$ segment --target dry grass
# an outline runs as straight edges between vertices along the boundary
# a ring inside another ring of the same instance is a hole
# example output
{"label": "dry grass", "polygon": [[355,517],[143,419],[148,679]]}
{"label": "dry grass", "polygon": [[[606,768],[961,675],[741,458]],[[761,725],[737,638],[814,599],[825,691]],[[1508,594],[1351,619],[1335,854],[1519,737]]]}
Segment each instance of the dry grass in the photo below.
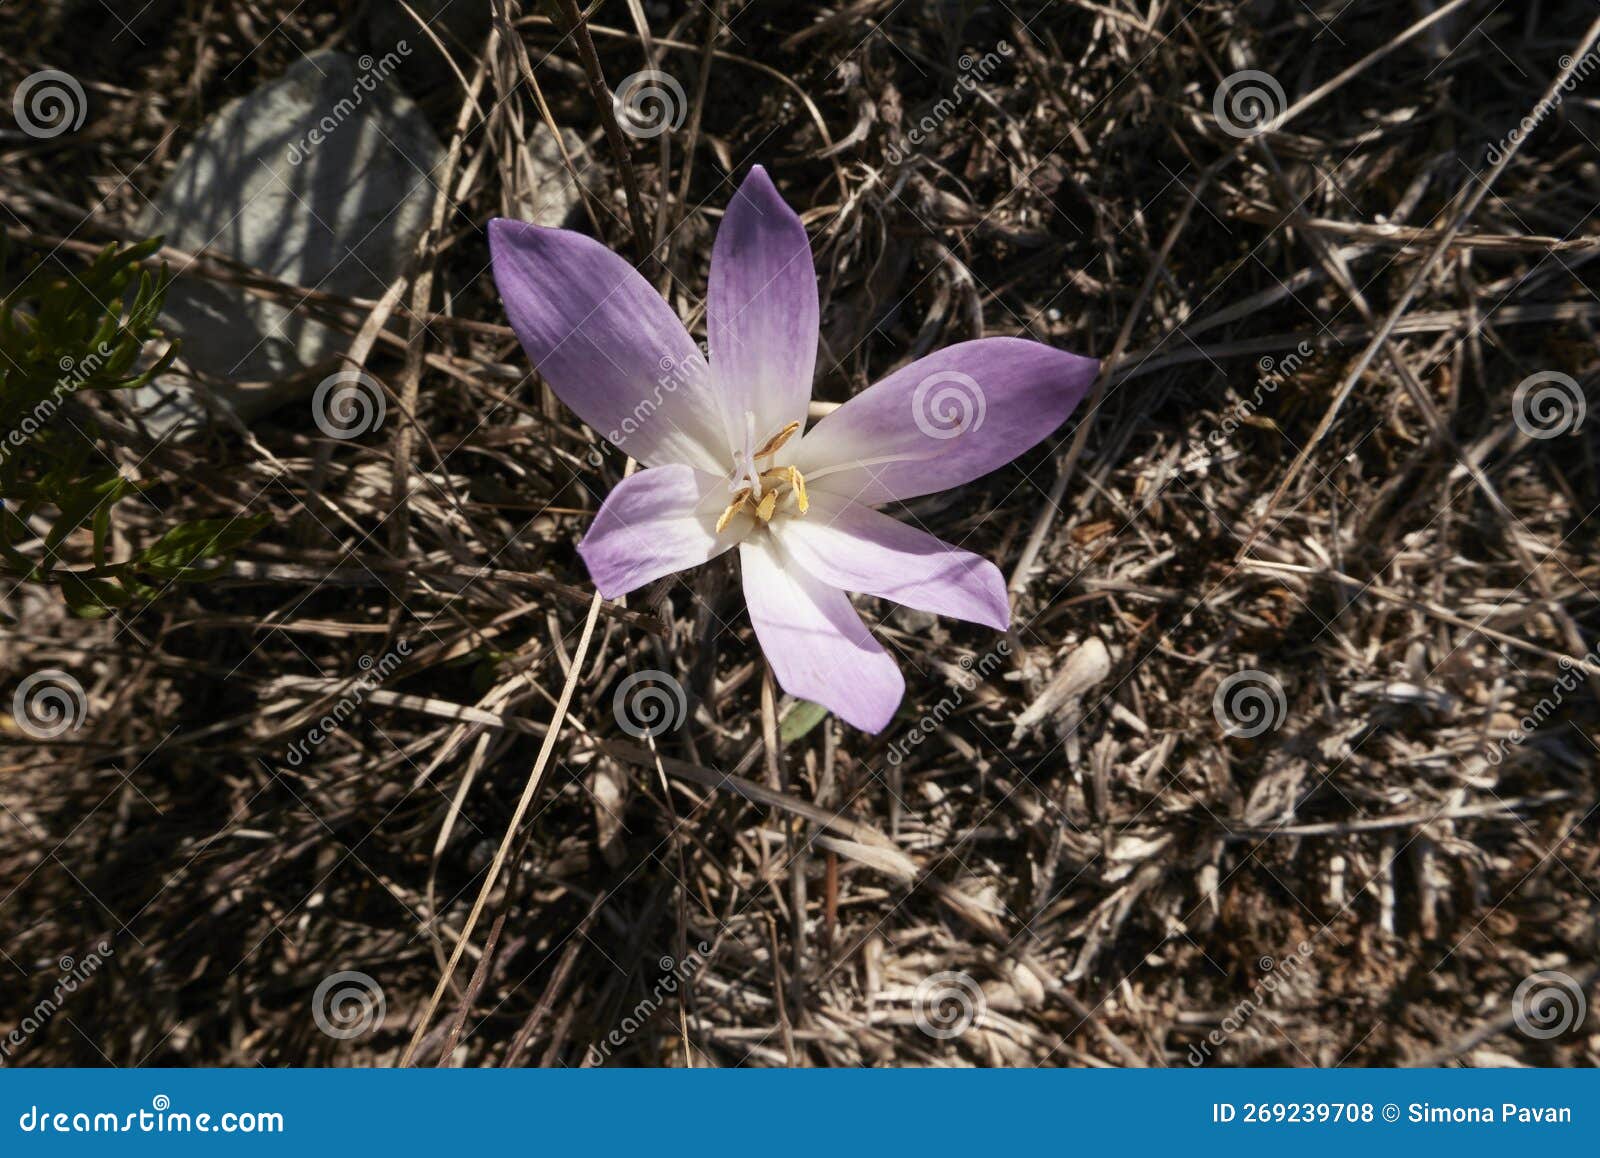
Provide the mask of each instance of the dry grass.
{"label": "dry grass", "polygon": [[[485,222],[526,198],[524,143],[541,119],[530,75],[557,121],[608,155],[578,44],[533,6],[456,56],[466,81],[417,93],[452,154],[441,227],[392,307],[314,297],[303,307],[376,337],[364,362],[391,390],[389,423],[354,443],[323,439],[301,405],[195,443],[117,446],[163,481],[125,520],[146,541],[173,515],[274,514],[227,578],[96,624],[65,619],[51,590],[10,591],[0,690],[45,667],[73,672],[89,699],[81,729],[37,744],[0,715],[0,1032],[25,1020],[73,959],[109,943],[108,963],[9,1058],[11,1064],[394,1064],[420,1029],[422,1065],[709,1065],[1004,1064],[1317,1064],[1596,1064],[1594,1024],[1541,1040],[1511,1023],[1517,984],[1541,968],[1592,983],[1597,946],[1597,694],[1563,664],[1598,637],[1593,429],[1533,440],[1515,422],[1513,387],[1535,371],[1595,375],[1595,78],[1565,95],[1500,172],[1484,158],[1593,39],[1580,5],[1469,3],[1403,40],[1435,5],[1349,2],[850,3],[830,8],[718,1],[645,5],[653,49],[643,47],[629,4],[603,3],[588,18],[609,83],[655,62],[681,81],[693,108],[681,131],[628,145],[641,219],[660,236],[661,284],[695,326],[716,217],[746,165],[764,162],[811,227],[825,304],[819,397],[839,401],[910,357],[979,334],[1023,334],[1107,359],[1104,389],[1052,442],[985,480],[912,504],[917,517],[1013,575],[1015,626],[1009,637],[887,606],[867,606],[909,676],[904,716],[876,739],[830,721],[784,744],[731,569],[684,575],[597,619],[548,768],[433,1017],[421,1027],[567,684],[591,599],[572,545],[620,473],[528,370],[486,276]],[[158,3],[128,31],[95,3],[0,13],[3,88],[43,66],[75,69],[94,99],[88,126],[56,141],[0,140],[5,231],[65,268],[130,222],[205,115],[319,45],[361,46],[354,5]],[[691,713],[653,755],[619,730],[612,698],[624,675],[666,670],[690,692]],[[1274,76],[1293,116],[1264,136],[1232,137],[1212,113],[1219,79],[1246,68]],[[317,1029],[313,992],[340,970],[367,972],[384,992],[382,1026],[345,1041]],[[410,654],[349,722],[298,764],[285,755],[374,658],[404,641]],[[1257,736],[1227,735],[1213,697],[1225,678],[1250,670],[1282,687],[1283,708]],[[919,983],[946,970],[982,988],[983,1017],[953,1037],[918,1028]],[[623,180],[602,181],[588,209],[608,242],[635,253]],[[960,67],[1004,41],[1016,50],[969,92]],[[705,942],[707,960],[665,993],[662,963]],[[917,145],[904,133],[955,91],[964,100]],[[1543,700],[1551,706],[1524,743],[1505,738]],[[256,280],[252,291],[299,301],[304,290]]]}

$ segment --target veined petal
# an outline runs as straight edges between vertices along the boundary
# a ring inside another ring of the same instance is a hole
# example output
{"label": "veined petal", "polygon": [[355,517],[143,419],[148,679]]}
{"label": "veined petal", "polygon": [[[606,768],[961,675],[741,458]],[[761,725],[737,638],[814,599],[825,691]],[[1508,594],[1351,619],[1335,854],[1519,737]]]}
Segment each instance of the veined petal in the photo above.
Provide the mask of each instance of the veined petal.
{"label": "veined petal", "polygon": [[806,230],[796,213],[784,202],[762,166],[754,166],[731,201],[716,234],[711,261],[706,324],[712,376],[734,438],[744,427],[744,412],[753,412],[756,438],[765,438],[791,421],[806,419],[819,338],[819,311],[816,275]]}
{"label": "veined petal", "polygon": [[791,695],[820,703],[850,725],[874,734],[889,723],[904,693],[904,680],[895,661],[873,637],[843,592],[809,573],[783,552],[771,535],[755,535],[741,543],[740,551],[745,597],[756,635],[781,687]]}
{"label": "veined petal", "polygon": [[579,233],[497,218],[488,224],[493,271],[510,322],[527,354],[561,400],[598,433],[648,467],[682,462],[712,472],[724,469],[728,445],[710,385],[709,368],[696,345],[670,307],[632,266],[598,242]]}
{"label": "veined petal", "polygon": [[804,474],[809,489],[837,494],[871,506],[914,497],[964,484],[1009,462],[1042,441],[1068,417],[1090,387],[1098,370],[1098,362],[1020,338],[998,337],[961,343],[915,361],[864,391],[821,420],[804,437],[793,461]]}
{"label": "veined petal", "polygon": [[883,513],[835,495],[819,493],[812,499],[807,517],[788,519],[775,531],[788,555],[807,571],[829,585],[890,600],[920,610],[970,621],[1003,631],[1009,626],[1009,605],[1004,578],[994,564],[977,555],[952,546]]}
{"label": "veined petal", "polygon": [[718,515],[728,502],[726,481],[680,464],[645,469],[623,480],[606,499],[578,549],[598,590],[607,599],[617,598],[658,578],[705,563],[733,545],[737,536],[715,532]]}

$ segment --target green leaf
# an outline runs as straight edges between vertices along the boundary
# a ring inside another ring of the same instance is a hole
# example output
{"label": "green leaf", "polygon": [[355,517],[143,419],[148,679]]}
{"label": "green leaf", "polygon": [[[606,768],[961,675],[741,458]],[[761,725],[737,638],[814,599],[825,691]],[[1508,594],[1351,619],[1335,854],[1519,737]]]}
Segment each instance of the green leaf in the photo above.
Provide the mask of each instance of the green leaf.
{"label": "green leaf", "polygon": [[271,522],[271,514],[265,513],[244,518],[197,520],[171,528],[156,542],[139,553],[134,562],[135,569],[170,578],[194,578],[188,573],[209,570],[200,566],[203,562],[225,559]]}
{"label": "green leaf", "polygon": [[104,472],[85,479],[82,487],[58,499],[59,514],[45,540],[46,557],[53,556],[67,537],[86,522],[96,517],[96,513],[102,504],[108,505],[116,502],[129,488],[128,481],[116,472]]}
{"label": "green leaf", "polygon": [[781,721],[779,728],[780,744],[788,745],[804,737],[827,717],[829,711],[820,704],[803,700],[797,702]]}
{"label": "green leaf", "polygon": [[[80,398],[87,391],[125,390],[143,385],[166,369],[177,352],[175,342],[158,358],[146,357],[145,347],[160,334],[158,319],[172,279],[168,270],[146,266],[163,244],[159,236],[130,245],[109,244],[87,262],[54,249],[21,269],[11,269],[12,250],[7,236],[0,234],[0,282],[17,287],[0,301],[0,576],[34,582],[55,582],[75,615],[98,615],[159,596],[171,583],[201,581],[221,569],[217,565],[267,525],[271,517],[201,520],[167,528],[154,543],[125,563],[110,562],[119,501],[149,485],[144,479],[123,476],[113,464],[119,455]],[[65,573],[57,556],[73,534],[89,526],[94,570]],[[42,528],[43,551],[35,541]]]}
{"label": "green leaf", "polygon": [[79,618],[102,618],[116,609],[127,605],[130,601],[129,593],[113,581],[92,578],[73,572],[66,572],[61,574],[61,589],[69,610]]}

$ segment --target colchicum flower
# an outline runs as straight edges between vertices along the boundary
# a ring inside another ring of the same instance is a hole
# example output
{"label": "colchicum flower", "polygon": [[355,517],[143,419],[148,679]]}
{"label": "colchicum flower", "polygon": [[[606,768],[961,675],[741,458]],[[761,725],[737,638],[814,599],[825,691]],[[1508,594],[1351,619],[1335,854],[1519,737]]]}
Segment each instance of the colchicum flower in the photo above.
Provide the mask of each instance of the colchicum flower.
{"label": "colchicum flower", "polygon": [[1004,336],[960,343],[902,367],[804,430],[819,340],[818,288],[805,227],[761,167],[754,167],[726,211],[713,246],[706,314],[708,362],[670,307],[631,265],[596,241],[577,233],[497,218],[489,228],[494,274],[513,329],[549,386],[582,420],[643,465],[608,496],[578,550],[602,596],[613,599],[738,547],[748,614],[780,686],[796,697],[818,702],[855,727],[877,733],[891,720],[905,689],[899,667],[851,607],[851,591],[1004,630],[1010,625],[1006,584],[994,564],[881,513],[876,507],[962,485],[1009,462],[1044,439],[1067,418],[1094,379],[1097,362],[1034,342]]}

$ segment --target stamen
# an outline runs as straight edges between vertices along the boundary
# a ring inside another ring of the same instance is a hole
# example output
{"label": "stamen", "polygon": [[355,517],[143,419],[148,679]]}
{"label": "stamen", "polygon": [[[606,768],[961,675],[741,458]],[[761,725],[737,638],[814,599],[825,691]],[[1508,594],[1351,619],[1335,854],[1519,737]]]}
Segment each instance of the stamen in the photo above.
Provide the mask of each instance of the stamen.
{"label": "stamen", "polygon": [[732,501],[719,518],[715,529],[717,534],[721,534],[736,516],[749,502],[750,491],[747,486],[735,494]]}
{"label": "stamen", "polygon": [[803,424],[799,421],[793,421],[788,424],[764,443],[761,448],[754,453],[753,458],[758,460],[773,455],[786,444],[793,435]]}
{"label": "stamen", "polygon": [[755,420],[754,412],[746,411],[744,446],[734,452],[734,468],[729,478],[730,502],[717,521],[716,532],[720,535],[740,513],[748,513],[763,523],[771,521],[786,490],[793,493],[798,511],[802,516],[809,510],[809,502],[803,476],[795,466],[771,466],[762,471],[759,466],[762,460],[769,461],[804,425],[799,421],[790,422],[753,451]]}

